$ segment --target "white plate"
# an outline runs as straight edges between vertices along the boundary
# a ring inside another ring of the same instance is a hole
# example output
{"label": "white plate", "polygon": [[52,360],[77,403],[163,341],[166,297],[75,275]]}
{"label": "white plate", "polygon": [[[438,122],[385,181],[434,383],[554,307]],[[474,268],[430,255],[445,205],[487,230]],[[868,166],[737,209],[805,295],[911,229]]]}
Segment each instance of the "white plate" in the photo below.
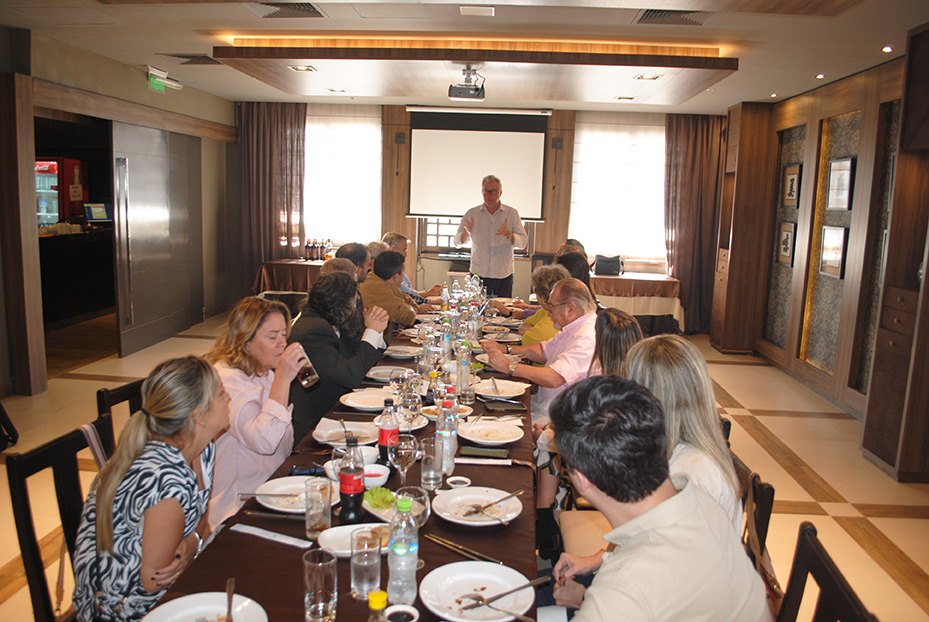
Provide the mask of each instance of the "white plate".
{"label": "white plate", "polygon": [[512,423],[498,422],[480,420],[475,423],[462,423],[458,429],[458,435],[462,438],[478,444],[490,446],[505,445],[520,440],[523,436],[523,430]]}
{"label": "white plate", "polygon": [[[489,366],[489,355],[485,353],[483,354],[479,354],[474,357],[476,361]],[[509,362],[520,362],[523,358],[519,355],[513,354],[503,354]]]}
{"label": "white plate", "polygon": [[[330,528],[321,532],[318,538],[318,543],[321,548],[339,557],[347,558],[351,556],[351,533],[356,529],[369,529],[376,528],[380,530],[385,527],[384,523],[361,523]],[[382,554],[386,556],[388,549],[385,540],[382,537]]]}
{"label": "white plate", "polygon": [[469,486],[445,491],[439,491],[434,498],[432,505],[435,514],[451,522],[471,526],[488,526],[499,525],[501,520],[509,521],[515,519],[521,512],[523,508],[521,501],[515,496],[487,509],[485,513],[478,514],[466,517],[464,515],[470,508],[472,504],[485,505],[510,493],[494,488]]}
{"label": "white plate", "polygon": [[440,314],[417,314],[414,319],[419,322],[439,321],[443,316]]}
{"label": "white plate", "polygon": [[395,370],[405,370],[409,368],[394,366],[388,366],[377,366],[373,367],[367,372],[366,376],[371,379],[376,381],[385,383],[389,382],[391,372]]}
{"label": "white plate", "polygon": [[[438,410],[438,406],[426,406],[422,408],[422,415],[431,421],[435,421],[437,416]],[[458,415],[460,419],[467,416],[473,412],[473,408],[465,405],[459,405]]]}
{"label": "white plate", "polygon": [[[412,421],[412,432],[423,428],[428,424],[428,419],[419,413]],[[407,429],[406,421],[401,418],[400,417],[399,426],[401,433],[404,433]],[[379,427],[383,415],[379,415],[374,420],[374,424]]]}
{"label": "white plate", "polygon": [[[444,565],[428,573],[420,582],[419,595],[424,605],[440,619],[455,622],[487,621],[498,622],[513,620],[512,616],[484,607],[462,611],[462,607],[473,602],[460,597],[476,592],[487,598],[526,583],[530,580],[514,569],[490,562],[476,561],[464,561]],[[493,602],[501,608],[523,614],[530,610],[536,599],[535,589],[527,588]]]}
{"label": "white plate", "polygon": [[486,333],[509,333],[509,328],[502,326],[489,325],[485,325],[482,330]]}
{"label": "white plate", "polygon": [[496,379],[496,385],[500,392],[495,392],[493,384],[489,378],[476,383],[473,387],[476,393],[482,396],[491,398],[500,397],[512,398],[522,396],[531,385],[525,383],[503,379]]}
{"label": "white plate", "polygon": [[[222,621],[226,613],[227,599],[225,592],[208,592],[183,596],[160,605],[151,611],[142,619],[146,622],[192,622],[201,617],[211,622]],[[264,609],[255,601],[239,594],[233,594],[233,616],[236,622],[268,622],[268,616]]]}
{"label": "white plate", "polygon": [[512,328],[521,325],[523,320],[519,318],[509,317],[496,317],[488,320],[488,323],[492,325],[503,326]]}
{"label": "white plate", "polygon": [[516,333],[491,333],[485,335],[486,338],[492,340],[499,342],[521,342],[522,336]]}
{"label": "white plate", "polygon": [[339,402],[344,405],[359,410],[367,412],[381,412],[384,408],[384,399],[394,399],[394,395],[391,391],[378,388],[376,389],[367,389],[346,393],[339,398]]}
{"label": "white plate", "polygon": [[[267,481],[256,489],[258,503],[271,510],[294,514],[305,513],[305,481],[310,478],[306,476],[288,476]],[[330,480],[331,492],[331,505],[335,507],[340,501],[339,484]],[[278,497],[260,496],[264,494],[293,494],[293,497]]]}
{"label": "white plate", "polygon": [[400,331],[401,335],[412,338],[417,337],[418,339],[419,333],[419,328],[410,327],[412,328],[406,328]]}
{"label": "white plate", "polygon": [[422,348],[413,346],[404,346],[396,345],[394,346],[390,346],[385,350],[384,354],[389,357],[399,360],[408,360],[413,359],[416,355],[422,351]]}
{"label": "white plate", "polygon": [[[378,438],[378,429],[371,423],[348,421],[345,422],[346,428],[354,434],[358,440],[358,445],[369,445],[377,442]],[[344,433],[339,425],[334,426],[330,426],[321,431],[318,426],[313,432],[312,435],[317,442],[335,447],[345,447]]]}

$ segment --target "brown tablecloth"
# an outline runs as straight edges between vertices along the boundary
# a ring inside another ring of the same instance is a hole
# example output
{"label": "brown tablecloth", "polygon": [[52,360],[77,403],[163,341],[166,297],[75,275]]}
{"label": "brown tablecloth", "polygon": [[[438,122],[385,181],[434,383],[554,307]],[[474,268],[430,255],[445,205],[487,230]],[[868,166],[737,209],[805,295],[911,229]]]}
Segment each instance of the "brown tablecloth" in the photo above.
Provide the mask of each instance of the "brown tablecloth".
{"label": "brown tablecloth", "polygon": [[644,296],[653,297],[680,298],[680,283],[678,279],[661,274],[639,273],[626,273],[618,276],[591,276],[591,285],[595,294],[599,296],[629,297]]}
{"label": "brown tablecloth", "polygon": [[[231,525],[241,522],[297,537],[304,537],[303,521],[249,516],[243,511],[263,509],[255,500],[249,500],[164,596],[162,602],[185,595],[208,591],[223,591],[228,576],[236,576],[236,592],[254,599],[267,611],[271,622],[300,622],[304,621],[302,559],[304,550],[229,531]],[[420,558],[425,561],[425,567],[417,572],[418,582],[435,568],[453,562],[466,561],[465,557],[447,550],[424,538],[424,534],[435,534],[498,559],[531,579],[537,576],[535,549],[535,485],[532,467],[518,465],[508,466],[456,465],[454,474],[471,478],[472,485],[493,487],[508,491],[525,490],[521,498],[524,512],[507,526],[469,527],[450,523],[433,514],[420,532]],[[368,615],[367,603],[350,597],[350,565],[348,559],[338,559],[338,620],[365,621]],[[330,448],[318,444],[308,435],[278,470],[274,477],[286,476],[292,464],[322,463],[329,458]],[[532,462],[531,419],[527,410],[524,419],[524,437],[509,447],[509,457]],[[357,412],[338,403],[329,416],[349,420],[371,421],[373,415]],[[439,620],[417,598],[415,605],[424,621]],[[420,481],[419,462],[408,471],[408,485],[418,485]],[[388,577],[387,557],[382,562],[381,589],[386,589]],[[434,434],[434,423],[414,433],[420,438]],[[394,491],[399,485],[399,474],[393,472],[386,486]],[[410,365],[405,362],[384,358],[380,364],[395,365]],[[483,411],[483,404],[478,400],[474,405],[475,413]],[[529,406],[529,391],[521,398]],[[468,441],[459,438],[459,446],[469,445]],[[335,516],[332,524],[339,524]]]}
{"label": "brown tablecloth", "polygon": [[324,262],[319,260],[308,261],[296,259],[264,261],[255,277],[252,291],[256,294],[266,291],[290,291],[306,293],[318,274]]}

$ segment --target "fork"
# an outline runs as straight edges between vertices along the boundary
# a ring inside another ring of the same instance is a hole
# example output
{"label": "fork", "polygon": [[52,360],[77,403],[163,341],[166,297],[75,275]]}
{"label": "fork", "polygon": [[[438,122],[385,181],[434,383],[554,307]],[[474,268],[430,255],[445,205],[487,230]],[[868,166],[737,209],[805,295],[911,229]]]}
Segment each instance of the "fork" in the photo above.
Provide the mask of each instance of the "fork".
{"label": "fork", "polygon": [[494,377],[491,377],[492,386],[495,394],[499,396],[500,392],[495,379]]}
{"label": "fork", "polygon": [[535,622],[532,618],[513,612],[499,608],[487,602],[485,598],[481,595],[476,593],[472,593],[464,596],[461,598],[467,598],[473,600],[482,605],[499,612],[513,617],[522,622]]}

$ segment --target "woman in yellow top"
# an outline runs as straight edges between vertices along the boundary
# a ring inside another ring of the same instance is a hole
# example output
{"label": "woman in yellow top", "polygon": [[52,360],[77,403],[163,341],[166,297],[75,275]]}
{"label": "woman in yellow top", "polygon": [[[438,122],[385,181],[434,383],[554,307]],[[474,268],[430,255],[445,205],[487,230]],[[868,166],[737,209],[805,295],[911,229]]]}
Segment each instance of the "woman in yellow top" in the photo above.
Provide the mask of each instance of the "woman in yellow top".
{"label": "woman in yellow top", "polygon": [[561,265],[554,264],[541,266],[532,273],[531,279],[532,289],[536,296],[541,308],[534,314],[523,321],[517,332],[522,336],[522,345],[529,345],[549,340],[558,332],[559,328],[555,327],[548,310],[548,299],[552,289],[557,282],[570,276],[569,272]]}

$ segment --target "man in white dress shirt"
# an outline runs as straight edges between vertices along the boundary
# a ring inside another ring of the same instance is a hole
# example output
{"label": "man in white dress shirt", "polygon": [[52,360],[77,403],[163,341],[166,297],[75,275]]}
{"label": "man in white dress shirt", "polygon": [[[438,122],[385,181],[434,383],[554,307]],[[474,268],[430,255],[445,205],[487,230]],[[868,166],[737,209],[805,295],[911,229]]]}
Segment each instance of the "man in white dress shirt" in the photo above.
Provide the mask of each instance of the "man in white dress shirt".
{"label": "man in white dress shirt", "polygon": [[512,297],[514,263],[513,258],[513,248],[524,248],[528,242],[528,236],[522,224],[518,211],[512,207],[501,203],[502,183],[496,176],[488,175],[482,181],[482,193],[484,201],[481,205],[469,209],[462,218],[454,242],[457,247],[464,244],[470,239],[472,243],[471,254],[470,271],[482,278],[489,296]]}

